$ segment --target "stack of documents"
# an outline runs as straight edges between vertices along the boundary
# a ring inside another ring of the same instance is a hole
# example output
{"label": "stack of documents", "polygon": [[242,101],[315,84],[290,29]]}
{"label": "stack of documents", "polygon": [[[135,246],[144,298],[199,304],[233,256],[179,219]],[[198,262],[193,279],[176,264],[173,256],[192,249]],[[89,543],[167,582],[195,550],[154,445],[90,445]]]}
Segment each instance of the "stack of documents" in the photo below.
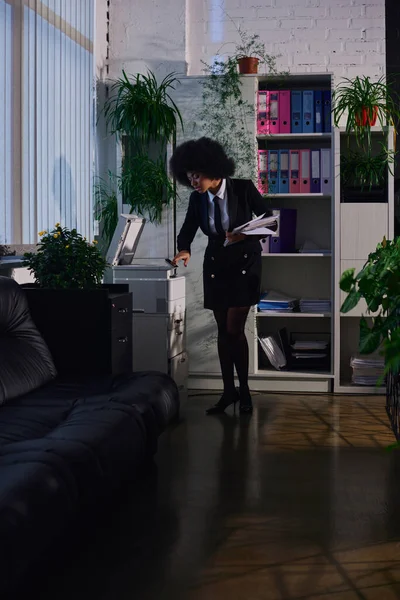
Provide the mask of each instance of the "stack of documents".
{"label": "stack of documents", "polygon": [[325,359],[328,357],[329,343],[328,341],[307,340],[309,341],[297,341],[291,345],[292,357],[297,360],[306,359],[310,361],[317,360]]}
{"label": "stack of documents", "polygon": [[[274,234],[278,227],[279,215],[273,215],[265,218],[265,213],[259,216],[252,220],[234,229],[232,233],[237,234],[251,235],[262,236],[269,236]],[[226,240],[224,244],[226,246],[230,245],[233,242],[229,242]]]}
{"label": "stack of documents", "polygon": [[384,358],[376,355],[370,355],[368,356],[360,356],[352,357],[350,363],[353,371],[352,378],[352,383],[358,385],[375,386],[383,382],[384,368]]}
{"label": "stack of documents", "polygon": [[300,313],[308,313],[313,314],[318,313],[322,313],[326,314],[331,312],[331,301],[328,299],[300,299]]}
{"label": "stack of documents", "polygon": [[297,299],[286,296],[285,295],[275,291],[270,291],[263,294],[258,305],[258,311],[264,313],[292,313],[297,308],[298,304]]}

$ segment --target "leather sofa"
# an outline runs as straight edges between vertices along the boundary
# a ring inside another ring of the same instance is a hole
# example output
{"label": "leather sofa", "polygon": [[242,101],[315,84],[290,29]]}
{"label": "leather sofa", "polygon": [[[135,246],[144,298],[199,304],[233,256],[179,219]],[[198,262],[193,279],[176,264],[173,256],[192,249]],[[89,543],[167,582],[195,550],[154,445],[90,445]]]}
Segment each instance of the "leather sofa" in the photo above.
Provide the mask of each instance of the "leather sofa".
{"label": "leather sofa", "polygon": [[108,375],[65,379],[58,377],[49,351],[31,318],[23,290],[10,278],[0,277],[0,598],[10,593],[37,561],[60,537],[84,509],[112,499],[123,485],[133,481],[149,464],[156,451],[158,436],[179,413],[179,397],[175,383],[165,375],[157,373],[136,373],[115,377]]}

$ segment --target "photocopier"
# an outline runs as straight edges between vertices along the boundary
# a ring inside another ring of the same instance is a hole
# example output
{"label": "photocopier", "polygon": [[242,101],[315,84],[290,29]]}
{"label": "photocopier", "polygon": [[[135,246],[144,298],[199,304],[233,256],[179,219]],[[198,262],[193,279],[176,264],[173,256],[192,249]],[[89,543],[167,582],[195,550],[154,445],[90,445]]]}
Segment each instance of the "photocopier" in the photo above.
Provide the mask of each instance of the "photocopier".
{"label": "photocopier", "polygon": [[188,358],[186,350],[186,302],[185,277],[177,275],[177,268],[167,263],[166,259],[136,259],[135,254],[145,223],[145,219],[128,214],[121,214],[119,218],[117,227],[107,254],[108,268],[105,277],[105,283],[128,284],[133,297],[133,363],[132,367],[134,371],[155,370],[169,374],[176,382],[181,392],[187,390],[188,368]]}

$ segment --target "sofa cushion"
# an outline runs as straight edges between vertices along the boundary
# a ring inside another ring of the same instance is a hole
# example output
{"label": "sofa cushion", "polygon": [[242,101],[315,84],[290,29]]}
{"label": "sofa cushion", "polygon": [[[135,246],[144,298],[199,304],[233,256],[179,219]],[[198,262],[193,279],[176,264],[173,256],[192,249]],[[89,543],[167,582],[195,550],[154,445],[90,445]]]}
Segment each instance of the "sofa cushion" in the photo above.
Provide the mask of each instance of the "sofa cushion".
{"label": "sofa cushion", "polygon": [[56,370],[48,348],[34,324],[30,316],[26,299],[22,290],[12,278],[0,277],[0,405],[12,399],[27,393],[47,383],[56,376]]}

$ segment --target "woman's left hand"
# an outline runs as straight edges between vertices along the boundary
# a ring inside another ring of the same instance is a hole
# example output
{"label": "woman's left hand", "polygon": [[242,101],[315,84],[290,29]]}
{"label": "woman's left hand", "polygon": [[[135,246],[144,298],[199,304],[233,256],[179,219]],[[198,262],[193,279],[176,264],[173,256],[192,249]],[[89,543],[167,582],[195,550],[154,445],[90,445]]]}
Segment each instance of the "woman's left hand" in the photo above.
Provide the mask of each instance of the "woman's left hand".
{"label": "woman's left hand", "polygon": [[235,234],[231,232],[226,232],[226,239],[227,239],[229,243],[235,243],[244,240],[246,237],[246,235],[242,234]]}

